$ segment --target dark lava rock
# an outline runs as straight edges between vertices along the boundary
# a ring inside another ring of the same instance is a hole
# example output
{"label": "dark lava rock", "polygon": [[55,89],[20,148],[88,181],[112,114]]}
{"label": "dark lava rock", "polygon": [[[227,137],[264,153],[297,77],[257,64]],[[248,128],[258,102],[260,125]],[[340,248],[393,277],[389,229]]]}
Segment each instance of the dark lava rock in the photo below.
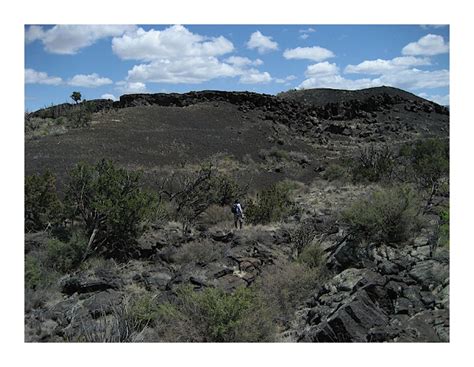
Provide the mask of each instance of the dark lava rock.
{"label": "dark lava rock", "polygon": [[123,281],[117,277],[94,277],[78,275],[76,276],[71,276],[67,278],[62,280],[61,284],[62,292],[66,294],[71,295],[75,293],[87,293],[99,291],[104,291],[110,289],[119,289],[123,285]]}
{"label": "dark lava rock", "polygon": [[365,291],[360,291],[347,303],[338,309],[323,322],[315,327],[309,329],[299,341],[328,342],[363,342],[367,341],[368,333],[370,329],[387,325],[389,321],[388,315],[381,309],[377,307]]}
{"label": "dark lava rock", "polygon": [[114,308],[121,304],[123,297],[122,293],[112,290],[102,292],[98,293],[87,299],[83,302],[83,306],[87,309],[93,318],[96,318],[113,313]]}

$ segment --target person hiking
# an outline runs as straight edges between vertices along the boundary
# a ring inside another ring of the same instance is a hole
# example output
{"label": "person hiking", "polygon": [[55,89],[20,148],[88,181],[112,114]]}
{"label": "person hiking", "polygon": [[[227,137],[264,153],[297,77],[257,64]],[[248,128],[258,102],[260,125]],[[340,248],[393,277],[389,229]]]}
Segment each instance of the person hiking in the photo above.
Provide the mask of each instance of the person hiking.
{"label": "person hiking", "polygon": [[241,230],[243,224],[244,214],[242,208],[242,207],[238,199],[236,199],[232,207],[232,212],[234,215],[234,225],[237,230],[238,227],[238,223],[239,225]]}

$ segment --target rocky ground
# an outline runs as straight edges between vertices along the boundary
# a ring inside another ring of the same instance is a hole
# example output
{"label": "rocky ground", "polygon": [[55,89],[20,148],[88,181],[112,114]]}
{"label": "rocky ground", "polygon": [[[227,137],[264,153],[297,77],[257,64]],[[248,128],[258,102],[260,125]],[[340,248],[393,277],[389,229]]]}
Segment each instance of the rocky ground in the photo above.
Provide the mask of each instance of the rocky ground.
{"label": "rocky ground", "polygon": [[[27,140],[25,144],[25,169],[27,175],[51,169],[58,177],[60,186],[69,168],[80,160],[92,162],[99,158],[111,158],[123,167],[144,170],[148,184],[153,187],[164,173],[194,166],[207,159],[214,159],[215,164],[241,181],[251,182],[255,190],[286,178],[299,182],[293,198],[301,210],[297,216],[269,225],[246,225],[243,230],[234,230],[229,211],[214,214],[217,220],[204,219],[186,232],[178,222],[156,223],[139,239],[139,256],[127,262],[91,258],[75,272],[54,279],[49,287],[40,291],[25,290],[25,340],[29,342],[106,341],[110,331],[107,327],[117,314],[119,306],[145,292],[161,303],[173,299],[177,286],[188,284],[197,290],[213,287],[231,292],[241,286],[252,287],[263,274],[278,266],[294,262],[294,246],[290,230],[310,217],[315,223],[318,243],[323,251],[323,273],[311,293],[298,305],[289,319],[280,324],[275,340],[289,342],[449,342],[449,248],[439,245],[438,232],[441,218],[428,210],[423,229],[403,245],[392,245],[355,241],[339,218],[340,209],[374,189],[373,185],[328,182],[324,175],[326,168],[368,144],[389,144],[393,146],[422,137],[449,137],[449,110],[405,92],[386,87],[367,90],[363,93],[316,90],[303,96],[297,92],[288,92],[277,97],[244,92],[240,93],[203,91],[184,94],[126,95],[117,102],[98,100],[92,127]],[[25,234],[25,254],[40,257],[50,237],[47,232]],[[146,326],[132,341],[162,341],[154,328]],[[36,112],[36,116],[57,115],[74,106],[65,105]]]}

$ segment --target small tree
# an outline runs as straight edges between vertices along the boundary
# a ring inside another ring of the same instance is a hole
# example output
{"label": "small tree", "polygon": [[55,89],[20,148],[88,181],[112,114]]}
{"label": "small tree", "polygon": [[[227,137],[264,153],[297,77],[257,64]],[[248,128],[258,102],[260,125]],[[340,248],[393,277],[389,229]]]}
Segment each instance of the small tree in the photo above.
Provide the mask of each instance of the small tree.
{"label": "small tree", "polygon": [[153,215],[157,200],[154,195],[143,191],[141,187],[141,174],[134,172],[129,172],[124,169],[116,168],[111,161],[103,160],[94,166],[82,163],[78,164],[70,173],[70,181],[67,187],[66,196],[66,202],[69,208],[71,217],[79,216],[84,224],[87,234],[90,238],[85,256],[86,257],[93,246],[97,251],[102,251],[112,256],[125,257],[129,256],[136,239],[143,233],[143,223]]}
{"label": "small tree", "polygon": [[60,220],[61,208],[61,204],[56,193],[55,178],[53,174],[49,172],[47,172],[42,175],[37,175],[27,176],[25,179],[25,229],[28,231],[44,230],[49,225],[54,224]]}
{"label": "small tree", "polygon": [[70,98],[74,100],[76,104],[82,99],[81,93],[76,91],[75,91],[71,94]]}
{"label": "small tree", "polygon": [[418,141],[413,144],[405,144],[400,150],[400,156],[408,161],[408,173],[412,176],[419,187],[428,191],[428,206],[432,201],[433,197],[438,193],[443,178],[449,176],[449,142],[435,138]]}

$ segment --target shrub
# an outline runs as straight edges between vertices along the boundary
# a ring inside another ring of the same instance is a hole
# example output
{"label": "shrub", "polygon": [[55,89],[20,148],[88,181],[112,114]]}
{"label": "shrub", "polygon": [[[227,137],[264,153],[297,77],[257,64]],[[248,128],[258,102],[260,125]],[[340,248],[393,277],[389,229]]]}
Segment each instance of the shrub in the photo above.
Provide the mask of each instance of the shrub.
{"label": "shrub", "polygon": [[111,343],[124,342],[135,342],[139,341],[139,337],[144,328],[144,326],[137,324],[135,319],[130,314],[127,308],[123,304],[112,308],[112,314],[106,317],[105,313],[95,324],[81,322],[78,326],[77,335],[70,335],[66,334],[66,340],[72,342],[98,342],[102,343],[107,342]]}
{"label": "shrub", "polygon": [[297,307],[301,305],[312,293],[319,280],[320,272],[316,269],[312,269],[304,264],[298,263],[289,263],[282,266],[273,266],[269,268],[256,280],[255,285],[259,294],[265,299],[270,308],[276,311],[278,319],[284,323],[288,323],[292,317]]}
{"label": "shrub", "polygon": [[333,163],[328,166],[324,172],[324,178],[329,181],[346,181],[350,176],[348,171],[347,168],[341,165]]}
{"label": "shrub", "polygon": [[400,156],[408,162],[408,172],[409,176],[413,177],[416,183],[422,188],[430,190],[430,196],[428,201],[430,202],[433,196],[439,191],[442,178],[449,176],[449,141],[434,138],[419,141],[402,146],[400,150]]}
{"label": "shrub", "polygon": [[298,258],[298,262],[302,263],[313,269],[319,269],[323,265],[324,255],[323,251],[321,247],[318,243],[312,243],[304,248]]}
{"label": "shrub", "polygon": [[94,166],[83,163],[78,164],[70,173],[70,180],[67,186],[66,195],[66,200],[72,216],[79,216],[85,226],[87,236],[90,236],[90,242],[94,244],[97,249],[114,256],[129,256],[136,239],[143,233],[144,228],[143,223],[153,216],[157,201],[155,195],[143,191],[141,187],[141,174],[134,172],[130,172],[120,168],[116,168],[111,161],[103,160]]}
{"label": "shrub", "polygon": [[269,341],[273,339],[274,331],[270,311],[254,291],[248,288],[239,288],[233,293],[227,293],[215,288],[207,288],[200,292],[195,292],[189,287],[180,287],[177,291],[178,298],[175,304],[168,303],[160,306],[160,320],[162,324],[161,334],[164,340],[169,341],[232,342],[248,342]]}
{"label": "shrub", "polygon": [[440,223],[438,235],[438,245],[440,246],[449,248],[449,221],[450,223],[449,216],[449,209],[445,209],[441,211],[440,216],[441,221]]}
{"label": "shrub", "polygon": [[313,220],[309,219],[304,221],[289,232],[290,236],[291,243],[292,243],[297,257],[300,255],[304,248],[311,244],[316,235],[316,226]]}
{"label": "shrub", "polygon": [[237,197],[245,194],[248,188],[239,186],[233,179],[226,175],[220,174],[210,165],[203,165],[197,172],[181,174],[174,174],[162,184],[161,193],[167,196],[168,199],[175,209],[174,219],[183,223],[183,228],[185,229],[192,224],[213,204],[220,205],[228,205]]}
{"label": "shrub", "polygon": [[55,279],[55,274],[44,267],[42,261],[38,258],[32,255],[25,255],[25,288],[34,290],[48,286]]}
{"label": "shrub", "polygon": [[394,168],[394,159],[393,154],[389,148],[385,146],[378,148],[372,145],[367,148],[361,149],[357,157],[353,160],[352,175],[354,182],[377,182],[383,180],[390,180],[392,176]]}
{"label": "shrub", "polygon": [[211,198],[212,203],[217,204],[223,206],[231,204],[235,198],[245,195],[247,188],[239,186],[237,182],[232,178],[224,174],[216,173],[210,179],[210,189],[213,194],[214,198]]}
{"label": "shrub", "polygon": [[131,324],[135,325],[135,328],[140,330],[148,326],[154,326],[156,320],[158,316],[159,305],[156,302],[156,296],[152,296],[149,292],[141,295],[133,297],[128,306],[127,310],[128,316],[131,320]]}
{"label": "shrub", "polygon": [[66,116],[69,125],[73,128],[77,128],[86,127],[90,126],[90,122],[92,121],[92,113],[90,107],[88,103],[82,103],[82,104],[75,106],[71,108],[67,111]]}
{"label": "shrub", "polygon": [[70,272],[78,267],[82,261],[87,247],[87,240],[82,236],[74,234],[68,242],[63,242],[55,238],[49,240],[47,246],[47,263],[49,267],[61,273],[66,273]]}
{"label": "shrub", "polygon": [[369,197],[358,200],[342,212],[342,218],[349,226],[350,230],[357,236],[373,241],[381,241],[387,243],[401,243],[407,240],[412,233],[417,229],[420,222],[419,207],[420,209],[419,199],[413,190],[404,186],[399,186],[378,190],[372,193]]}
{"label": "shrub", "polygon": [[49,225],[55,224],[60,221],[61,207],[61,203],[58,198],[55,185],[55,177],[49,172],[47,172],[42,175],[37,175],[27,176],[25,180],[25,231],[34,231],[43,230]]}
{"label": "shrub", "polygon": [[257,194],[256,200],[249,200],[249,203],[245,211],[245,215],[248,222],[254,224],[269,224],[267,223],[278,221],[289,215],[296,210],[293,202],[290,198],[290,190],[288,186],[280,183],[272,186],[268,189],[264,190]]}

